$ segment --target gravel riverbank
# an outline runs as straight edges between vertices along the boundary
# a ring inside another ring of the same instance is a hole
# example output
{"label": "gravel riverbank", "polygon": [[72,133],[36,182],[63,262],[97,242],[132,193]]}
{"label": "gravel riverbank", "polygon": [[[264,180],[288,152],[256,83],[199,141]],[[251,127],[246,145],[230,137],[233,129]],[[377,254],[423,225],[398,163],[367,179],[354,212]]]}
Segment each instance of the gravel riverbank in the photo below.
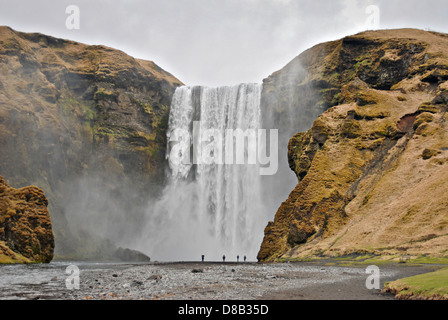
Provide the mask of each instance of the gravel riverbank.
{"label": "gravel riverbank", "polygon": [[[365,285],[368,275],[365,271],[365,267],[351,267],[309,263],[284,263],[280,264],[187,262],[136,264],[54,262],[47,265],[0,265],[0,299],[52,299],[75,300],[81,299],[106,300],[122,299],[127,300],[204,300],[216,300],[323,299],[351,300],[394,299],[392,295],[382,293],[377,289],[368,290]],[[401,265],[380,266],[380,282],[382,287],[385,282],[421,273],[428,272],[428,267]],[[79,289],[67,289],[67,278],[70,284],[75,283],[68,278],[74,274],[66,274],[67,265],[76,265],[79,270]]]}

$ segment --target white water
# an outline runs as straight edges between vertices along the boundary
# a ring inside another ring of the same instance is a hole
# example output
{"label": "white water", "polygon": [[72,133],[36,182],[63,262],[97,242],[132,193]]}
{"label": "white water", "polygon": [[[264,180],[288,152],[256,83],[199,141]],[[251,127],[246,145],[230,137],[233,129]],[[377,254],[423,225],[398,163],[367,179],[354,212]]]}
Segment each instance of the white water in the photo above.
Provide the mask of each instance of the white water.
{"label": "white water", "polygon": [[[272,212],[266,212],[262,194],[262,185],[258,164],[202,164],[194,165],[177,161],[178,157],[171,156],[174,147],[189,150],[189,145],[171,141],[168,146],[167,158],[170,168],[169,181],[161,199],[151,205],[148,213],[149,221],[146,231],[144,251],[149,253],[152,259],[160,261],[181,260],[199,260],[204,253],[206,260],[222,260],[222,255],[226,255],[226,261],[235,261],[238,254],[242,262],[244,255],[249,260],[255,260],[263,237],[263,230]],[[261,128],[260,98],[262,86],[258,84],[242,84],[237,86],[213,88],[201,87],[181,87],[176,90],[171,107],[168,132],[168,141],[172,140],[179,141],[175,129],[183,129],[193,135],[193,121],[200,121],[200,131],[208,129],[257,129]],[[185,152],[180,158],[187,157],[189,152]]]}

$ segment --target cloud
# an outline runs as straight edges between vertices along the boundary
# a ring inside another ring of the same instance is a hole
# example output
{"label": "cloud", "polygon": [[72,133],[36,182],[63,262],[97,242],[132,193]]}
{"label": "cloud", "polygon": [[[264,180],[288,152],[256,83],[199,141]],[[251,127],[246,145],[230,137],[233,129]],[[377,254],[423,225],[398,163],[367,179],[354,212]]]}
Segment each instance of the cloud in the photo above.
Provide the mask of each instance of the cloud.
{"label": "cloud", "polygon": [[[152,60],[187,84],[228,85],[244,82],[260,82],[271,73],[279,69],[304,50],[323,41],[334,40],[364,30],[367,18],[366,7],[373,4],[380,8],[380,28],[415,27],[448,32],[448,23],[445,17],[448,7],[446,0],[397,0],[393,1],[377,0],[319,0],[206,0],[98,0],[94,1],[80,0],[39,1],[27,0],[0,0],[0,24],[10,26],[17,30],[39,32],[91,44],[103,44],[122,50],[135,57]],[[73,4],[79,6],[81,15],[81,30],[69,30],[65,27],[66,7]]]}

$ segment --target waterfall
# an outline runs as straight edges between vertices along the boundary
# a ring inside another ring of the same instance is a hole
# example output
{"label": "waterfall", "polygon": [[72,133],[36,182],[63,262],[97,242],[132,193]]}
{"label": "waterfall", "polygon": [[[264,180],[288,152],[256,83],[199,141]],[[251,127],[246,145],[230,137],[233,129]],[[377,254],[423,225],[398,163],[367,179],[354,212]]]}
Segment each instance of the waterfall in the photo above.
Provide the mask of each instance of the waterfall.
{"label": "waterfall", "polygon": [[[236,86],[212,88],[198,86],[177,88],[172,101],[169,119],[167,155],[170,170],[168,183],[161,198],[149,208],[150,221],[147,229],[148,245],[145,249],[157,260],[163,261],[176,260],[197,260],[204,254],[207,260],[220,260],[223,254],[230,260],[235,260],[238,254],[242,260],[244,256],[254,261],[262,239],[267,219],[263,203],[261,178],[259,173],[260,165],[249,162],[242,164],[215,161],[210,163],[202,163],[195,158],[194,153],[201,144],[197,141],[208,129],[222,133],[217,142],[215,137],[210,140],[215,143],[222,142],[222,160],[230,153],[229,146],[225,144],[234,129],[248,130],[257,130],[261,127],[260,99],[262,87],[260,84],[243,84]],[[243,150],[247,159],[252,147],[247,140]],[[212,155],[216,161],[218,152]]]}

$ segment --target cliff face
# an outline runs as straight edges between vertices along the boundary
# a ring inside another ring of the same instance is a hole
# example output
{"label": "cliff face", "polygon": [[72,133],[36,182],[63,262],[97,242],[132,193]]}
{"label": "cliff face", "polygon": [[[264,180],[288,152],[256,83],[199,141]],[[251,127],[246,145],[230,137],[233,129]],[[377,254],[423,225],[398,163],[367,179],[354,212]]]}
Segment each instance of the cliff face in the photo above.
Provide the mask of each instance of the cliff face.
{"label": "cliff face", "polygon": [[[296,258],[312,256],[333,256],[361,253],[388,255],[446,255],[448,244],[448,198],[446,194],[448,173],[448,35],[416,30],[403,29],[386,31],[366,32],[337,41],[319,45],[303,53],[282,70],[265,80],[267,87],[264,94],[266,101],[285,92],[290,94],[308,86],[315,98],[314,108],[328,109],[315,120],[310,131],[295,134],[289,142],[288,151],[289,165],[299,179],[298,184],[278,210],[273,221],[268,224],[258,257],[262,261],[272,261],[282,258]],[[280,80],[291,77],[298,65],[305,70],[297,81],[287,82]]]}
{"label": "cliff face", "polygon": [[[157,190],[164,180],[166,129],[171,98],[175,88],[182,83],[152,62],[135,59],[120,51],[102,46],[91,46],[38,34],[20,33],[6,27],[0,27],[0,147],[0,172],[13,186],[37,185],[44,190],[49,200],[57,243],[56,252],[63,255],[84,255],[78,249],[87,250],[89,236],[106,236],[105,232],[120,233],[114,226],[127,219],[138,219],[137,215],[130,216],[130,203],[137,205]],[[74,231],[74,224],[70,217],[86,220],[78,223],[92,229]],[[108,230],[100,230],[87,218],[92,216],[103,221],[98,224],[107,226]],[[90,253],[95,257],[97,248],[90,248]]]}
{"label": "cliff face", "polygon": [[53,259],[54,241],[50,216],[47,208],[48,202],[42,190],[33,186],[19,189],[15,189],[9,186],[4,179],[0,175],[0,263],[7,262],[49,262]]}

